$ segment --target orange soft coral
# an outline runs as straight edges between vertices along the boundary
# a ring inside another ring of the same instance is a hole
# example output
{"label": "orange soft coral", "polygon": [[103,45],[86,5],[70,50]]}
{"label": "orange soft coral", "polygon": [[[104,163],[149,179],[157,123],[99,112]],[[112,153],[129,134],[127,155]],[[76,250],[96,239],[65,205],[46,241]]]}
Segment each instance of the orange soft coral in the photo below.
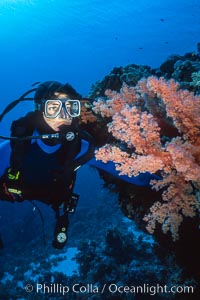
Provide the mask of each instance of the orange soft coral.
{"label": "orange soft coral", "polygon": [[[112,117],[112,122],[108,125],[108,129],[116,139],[127,144],[127,151],[123,151],[115,146],[107,145],[100,149],[96,153],[96,158],[105,161],[103,162],[111,161],[115,162],[116,168],[121,174],[125,174],[129,176],[134,176],[147,171],[153,173],[160,171],[162,172],[163,180],[152,182],[153,188],[159,190],[164,188],[163,197],[163,202],[156,202],[152,207],[149,214],[144,219],[148,222],[147,228],[151,234],[154,230],[157,222],[161,224],[164,233],[170,230],[175,241],[178,237],[178,229],[182,221],[184,216],[194,217],[200,208],[198,200],[194,192],[194,186],[200,186],[200,97],[194,95],[194,94],[184,90],[180,90],[178,85],[174,80],[167,81],[162,78],[150,77],[147,79],[141,80],[136,87],[129,88],[125,86],[121,89],[120,93],[112,92],[106,93],[112,98],[95,105],[101,115],[105,117],[107,111],[109,116]],[[159,116],[158,109],[151,109],[156,104],[155,99],[159,100],[161,104],[162,110],[165,109],[165,119],[170,118],[172,126],[176,127],[178,135],[170,139],[161,136],[161,129],[157,122]]]}

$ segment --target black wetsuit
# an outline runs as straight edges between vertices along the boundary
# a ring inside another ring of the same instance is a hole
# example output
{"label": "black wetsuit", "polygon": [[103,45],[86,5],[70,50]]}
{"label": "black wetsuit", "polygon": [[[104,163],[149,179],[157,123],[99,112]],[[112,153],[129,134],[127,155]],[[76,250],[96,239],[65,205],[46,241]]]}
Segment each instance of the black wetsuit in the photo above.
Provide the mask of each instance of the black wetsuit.
{"label": "black wetsuit", "polygon": [[[54,138],[41,140],[40,139],[24,140],[11,140],[11,146],[12,150],[10,160],[10,164],[12,171],[20,171],[20,177],[18,181],[19,188],[22,191],[23,199],[31,200],[35,199],[50,204],[55,209],[63,202],[67,201],[72,192],[76,176],[76,168],[84,164],[93,157],[94,149],[92,137],[86,132],[80,129],[75,119],[74,118],[70,126],[63,126],[60,132],[63,136],[62,140]],[[37,111],[26,114],[27,115],[12,123],[11,130],[11,136],[16,137],[23,137],[55,133],[44,120],[41,112]],[[66,138],[66,133],[74,133],[74,137],[70,142]],[[0,197],[3,198],[2,192],[1,190]]]}

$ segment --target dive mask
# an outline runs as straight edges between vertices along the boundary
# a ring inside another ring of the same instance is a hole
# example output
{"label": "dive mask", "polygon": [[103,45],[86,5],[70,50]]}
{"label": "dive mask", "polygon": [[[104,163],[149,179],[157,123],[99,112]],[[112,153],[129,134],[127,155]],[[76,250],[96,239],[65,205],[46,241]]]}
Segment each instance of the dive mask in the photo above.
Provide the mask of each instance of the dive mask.
{"label": "dive mask", "polygon": [[78,117],[80,114],[81,108],[80,101],[78,100],[73,100],[64,98],[62,99],[56,99],[46,100],[45,103],[44,111],[45,117],[50,118],[55,118],[63,114],[68,117],[68,116],[72,118]]}

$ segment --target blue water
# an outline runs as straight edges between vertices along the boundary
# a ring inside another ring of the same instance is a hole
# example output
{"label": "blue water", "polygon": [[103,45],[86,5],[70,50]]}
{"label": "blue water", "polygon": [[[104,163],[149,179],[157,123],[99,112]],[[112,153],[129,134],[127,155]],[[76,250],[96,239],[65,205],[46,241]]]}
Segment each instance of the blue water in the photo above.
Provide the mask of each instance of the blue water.
{"label": "blue water", "polygon": [[199,40],[200,20],[199,22],[200,5],[198,0],[156,0],[152,1],[144,0],[109,0],[105,1],[91,0],[40,0],[0,0],[0,27],[1,95],[3,103],[17,96],[26,89],[34,82],[52,79],[63,81],[68,81],[78,89],[83,95],[87,94],[92,83],[106,75],[114,66],[125,65],[129,63],[146,64],[156,67],[170,55],[174,53],[182,54],[186,52],[196,50],[196,44]]}
{"label": "blue water", "polygon": [[[0,0],[0,70],[1,74],[0,89],[0,110],[30,88],[32,84],[38,81],[55,80],[69,83],[80,93],[85,97],[89,92],[92,84],[106,76],[113,68],[130,64],[148,65],[154,68],[159,67],[170,55],[196,51],[196,46],[200,39],[200,0],[195,0],[87,0]],[[20,283],[23,278],[22,273],[31,270],[32,256],[34,265],[49,256],[50,249],[42,249],[42,239],[41,220],[37,212],[29,202],[13,205],[9,203],[0,202],[0,227],[8,250],[4,250],[0,263],[5,262],[4,267],[0,266],[0,277],[4,278],[2,272],[13,275],[12,270],[19,270],[14,284],[25,285]],[[71,219],[70,239],[69,246],[77,246],[73,238],[75,232],[77,238],[98,239],[98,243],[104,243],[107,227],[116,227],[126,231],[126,226],[133,231],[130,225],[124,225],[124,218],[118,207],[116,194],[103,188],[103,182],[96,171],[85,166],[79,173],[75,191],[81,195],[78,211]],[[0,126],[0,135],[8,135],[10,126],[13,119],[17,119],[28,111],[33,109],[33,104],[27,102],[19,105],[5,117]],[[46,238],[51,242],[54,225],[54,218],[51,208],[38,203],[44,216]],[[22,299],[13,297],[14,286],[11,290],[12,280],[7,282],[7,290],[3,287],[6,295],[13,299]],[[143,245],[140,249],[147,249],[140,258],[143,263],[151,251],[151,240],[147,246]],[[167,269],[172,270],[174,266],[166,263],[166,269],[160,268],[160,273],[168,272]],[[149,270],[157,266],[157,260],[153,258],[149,265]],[[149,280],[145,269],[138,277],[144,276],[144,279]],[[133,259],[131,272],[136,273],[137,269]],[[43,264],[38,272],[45,272],[47,266]],[[93,224],[90,228],[86,227],[89,221]],[[37,252],[38,244],[41,249],[41,254]],[[15,262],[15,248],[18,255]],[[102,259],[100,252],[98,259]],[[136,252],[141,251],[137,247]]]}
{"label": "blue water", "polygon": [[[87,95],[92,84],[101,79],[116,66],[124,66],[131,63],[149,65],[157,68],[170,54],[182,54],[196,50],[196,45],[199,40],[200,24],[199,18],[200,12],[200,5],[198,0],[157,0],[153,1],[143,0],[109,0],[105,1],[91,0],[5,0],[0,0],[0,39],[1,93],[0,110],[10,101],[17,98],[36,81],[55,80],[71,83],[83,96]],[[32,106],[28,104],[19,107],[16,114],[22,114]],[[10,122],[8,117],[2,125],[4,133]]]}

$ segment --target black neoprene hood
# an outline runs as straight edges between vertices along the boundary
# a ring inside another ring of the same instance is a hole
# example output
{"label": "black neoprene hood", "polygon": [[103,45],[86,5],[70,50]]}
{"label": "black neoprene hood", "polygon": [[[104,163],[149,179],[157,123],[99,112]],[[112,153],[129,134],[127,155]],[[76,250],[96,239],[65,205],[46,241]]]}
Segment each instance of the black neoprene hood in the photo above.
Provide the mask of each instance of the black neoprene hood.
{"label": "black neoprene hood", "polygon": [[73,99],[81,99],[81,95],[78,93],[76,91],[69,83],[63,84],[57,81],[47,81],[40,84],[37,89],[34,96],[34,100],[36,104],[42,104],[43,100],[46,100],[55,98],[55,94],[56,92],[66,94],[68,98]]}
{"label": "black neoprene hood", "polygon": [[34,100],[36,104],[42,104],[42,100],[45,100],[52,99],[52,97],[55,97],[54,93],[58,91],[58,89],[62,87],[63,86],[60,82],[54,81],[48,81],[41,83],[38,87],[36,91],[34,96]]}

